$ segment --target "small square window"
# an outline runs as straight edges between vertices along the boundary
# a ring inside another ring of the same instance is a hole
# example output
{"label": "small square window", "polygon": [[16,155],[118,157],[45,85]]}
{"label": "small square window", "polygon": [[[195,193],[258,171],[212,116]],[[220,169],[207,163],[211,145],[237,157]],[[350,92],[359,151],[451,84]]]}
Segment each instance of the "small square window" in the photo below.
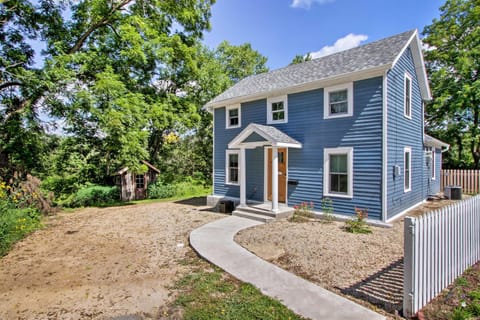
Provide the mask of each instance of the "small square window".
{"label": "small square window", "polygon": [[288,122],[288,111],[287,96],[280,97],[272,98],[267,99],[267,123],[270,124],[280,123],[284,123]]}
{"label": "small square window", "polygon": [[136,188],[139,189],[143,189],[144,187],[144,175],[136,175],[135,178]]}
{"label": "small square window", "polygon": [[230,106],[226,107],[226,128],[239,128],[241,125],[241,110],[240,105],[232,105],[234,106]]}
{"label": "small square window", "polygon": [[337,118],[353,116],[353,82],[345,84],[324,88],[324,119]]}

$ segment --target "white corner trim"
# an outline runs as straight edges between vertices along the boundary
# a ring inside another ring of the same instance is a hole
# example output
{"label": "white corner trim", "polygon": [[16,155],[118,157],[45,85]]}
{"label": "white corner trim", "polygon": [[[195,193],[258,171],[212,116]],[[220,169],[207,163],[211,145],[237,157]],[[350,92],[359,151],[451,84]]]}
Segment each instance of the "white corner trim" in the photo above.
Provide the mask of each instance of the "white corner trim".
{"label": "white corner trim", "polygon": [[[353,197],[353,176],[354,172],[353,163],[353,147],[340,147],[336,148],[324,148],[324,164],[323,168],[324,173],[323,178],[323,196],[352,199]],[[333,193],[329,192],[330,180],[330,160],[329,155],[347,154],[347,165],[348,185],[348,189],[346,194],[337,193]]]}
{"label": "white corner trim", "polygon": [[387,221],[388,197],[388,146],[388,90],[388,72],[387,70],[383,76],[383,88],[382,97],[383,103],[382,110],[383,108],[382,117],[382,221]]}
{"label": "white corner trim", "polygon": [[[404,77],[403,96],[403,102],[404,116],[409,119],[412,119],[413,108],[412,103],[412,76],[407,72],[405,72]],[[410,114],[407,114],[406,110],[407,100],[406,92],[407,78],[409,81],[409,87],[408,89],[410,94],[409,95],[409,101]]]}
{"label": "white corner trim", "polygon": [[[404,186],[404,193],[409,192],[412,190],[412,184],[411,186],[412,178],[412,169],[411,171],[412,163],[412,148],[410,147],[404,147],[404,162],[403,160],[404,172],[403,180]],[[406,169],[405,162],[405,156],[408,152],[409,154],[409,188],[405,188],[405,174],[407,167]]]}
{"label": "white corner trim", "polygon": [[[241,104],[239,103],[237,104],[235,104],[226,106],[225,119],[226,117],[226,124],[225,128],[227,129],[240,128],[241,126]],[[230,122],[229,111],[233,109],[238,109],[238,125],[232,126],[231,127]]]}
{"label": "white corner trim", "polygon": [[[240,173],[241,168],[240,167],[241,161],[240,156],[241,158],[240,150],[226,150],[225,155],[226,153],[225,168],[225,185],[233,185],[237,186],[240,185],[240,177],[241,171]],[[229,157],[232,154],[237,154],[238,156],[238,181],[236,182],[230,182]]]}
{"label": "white corner trim", "polygon": [[433,147],[431,152],[432,156],[431,161],[431,168],[430,166],[431,174],[431,180],[436,180],[436,162],[435,164],[436,158],[436,148]]}
{"label": "white corner trim", "polygon": [[[284,95],[280,96],[267,98],[267,124],[271,124],[288,123],[288,97],[287,95]],[[276,103],[277,102],[283,102],[284,110],[284,119],[282,120],[273,120],[272,113],[272,103]]]}
{"label": "white corner trim", "polygon": [[[353,82],[337,85],[324,88],[324,119],[333,119],[338,118],[349,117],[353,116]],[[347,113],[344,113],[336,115],[330,115],[330,103],[329,94],[332,92],[340,91],[343,90],[347,90]]]}

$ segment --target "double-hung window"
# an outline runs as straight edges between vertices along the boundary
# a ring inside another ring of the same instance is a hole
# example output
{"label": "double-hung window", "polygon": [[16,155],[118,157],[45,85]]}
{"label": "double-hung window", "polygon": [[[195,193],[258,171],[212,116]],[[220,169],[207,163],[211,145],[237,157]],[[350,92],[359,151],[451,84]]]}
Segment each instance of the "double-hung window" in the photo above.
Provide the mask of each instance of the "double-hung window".
{"label": "double-hung window", "polygon": [[239,184],[239,151],[235,150],[227,150],[226,155],[226,183],[235,185]]}
{"label": "double-hung window", "polygon": [[343,147],[341,148],[332,148],[324,149],[324,196],[340,197],[353,198],[353,148],[349,147]]}
{"label": "double-hung window", "polygon": [[324,88],[324,119],[336,118],[352,116],[353,114],[353,83],[349,83],[340,85]]}
{"label": "double-hung window", "polygon": [[435,149],[433,146],[431,149],[431,179],[434,180],[436,179],[436,162],[435,164],[436,158],[435,160],[436,156]]}
{"label": "double-hung window", "polygon": [[412,79],[410,75],[406,73],[405,72],[404,85],[404,116],[410,119],[412,118],[412,105],[411,107],[412,101]]}
{"label": "double-hung window", "polygon": [[226,109],[226,128],[237,128],[241,127],[241,108],[239,104],[237,105],[227,106]]}
{"label": "double-hung window", "polygon": [[267,101],[267,124],[284,123],[288,123],[288,107],[287,96],[280,96],[282,97],[268,98]]}
{"label": "double-hung window", "polygon": [[405,147],[404,150],[404,192],[408,192],[411,191],[411,161],[412,151],[410,147]]}

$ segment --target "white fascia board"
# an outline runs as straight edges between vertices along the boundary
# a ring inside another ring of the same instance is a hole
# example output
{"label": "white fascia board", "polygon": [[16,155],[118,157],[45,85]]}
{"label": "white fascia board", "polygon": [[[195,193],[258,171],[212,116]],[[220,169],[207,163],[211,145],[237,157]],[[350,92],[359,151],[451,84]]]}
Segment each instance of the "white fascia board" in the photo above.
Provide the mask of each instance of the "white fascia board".
{"label": "white fascia board", "polygon": [[390,69],[392,65],[390,64],[386,64],[381,66],[365,70],[343,74],[332,77],[306,83],[290,87],[269,91],[262,92],[249,95],[240,96],[233,98],[206,104],[203,108],[213,113],[213,109],[222,107],[233,104],[264,99],[284,95],[302,92],[326,87],[341,84],[347,82],[352,82],[370,78],[383,76],[384,72]]}
{"label": "white fascia board", "polygon": [[282,148],[293,148],[300,149],[302,148],[302,144],[300,143],[297,144],[293,143],[286,143],[278,142],[280,143],[276,143],[272,145],[275,146]]}

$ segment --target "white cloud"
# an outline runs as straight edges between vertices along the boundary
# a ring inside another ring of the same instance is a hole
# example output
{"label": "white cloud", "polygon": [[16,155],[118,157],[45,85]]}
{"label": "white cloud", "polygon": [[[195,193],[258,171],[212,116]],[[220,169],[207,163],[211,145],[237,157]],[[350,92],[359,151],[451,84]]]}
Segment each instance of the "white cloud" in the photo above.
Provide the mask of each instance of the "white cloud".
{"label": "white cloud", "polygon": [[296,8],[300,8],[309,9],[313,3],[324,4],[329,3],[334,1],[336,0],[293,0],[291,6],[291,7]]}
{"label": "white cloud", "polygon": [[347,50],[359,46],[363,42],[367,40],[369,36],[363,35],[358,35],[351,33],[335,41],[334,45],[330,46],[325,46],[318,51],[311,53],[312,59],[315,59],[341,51]]}

